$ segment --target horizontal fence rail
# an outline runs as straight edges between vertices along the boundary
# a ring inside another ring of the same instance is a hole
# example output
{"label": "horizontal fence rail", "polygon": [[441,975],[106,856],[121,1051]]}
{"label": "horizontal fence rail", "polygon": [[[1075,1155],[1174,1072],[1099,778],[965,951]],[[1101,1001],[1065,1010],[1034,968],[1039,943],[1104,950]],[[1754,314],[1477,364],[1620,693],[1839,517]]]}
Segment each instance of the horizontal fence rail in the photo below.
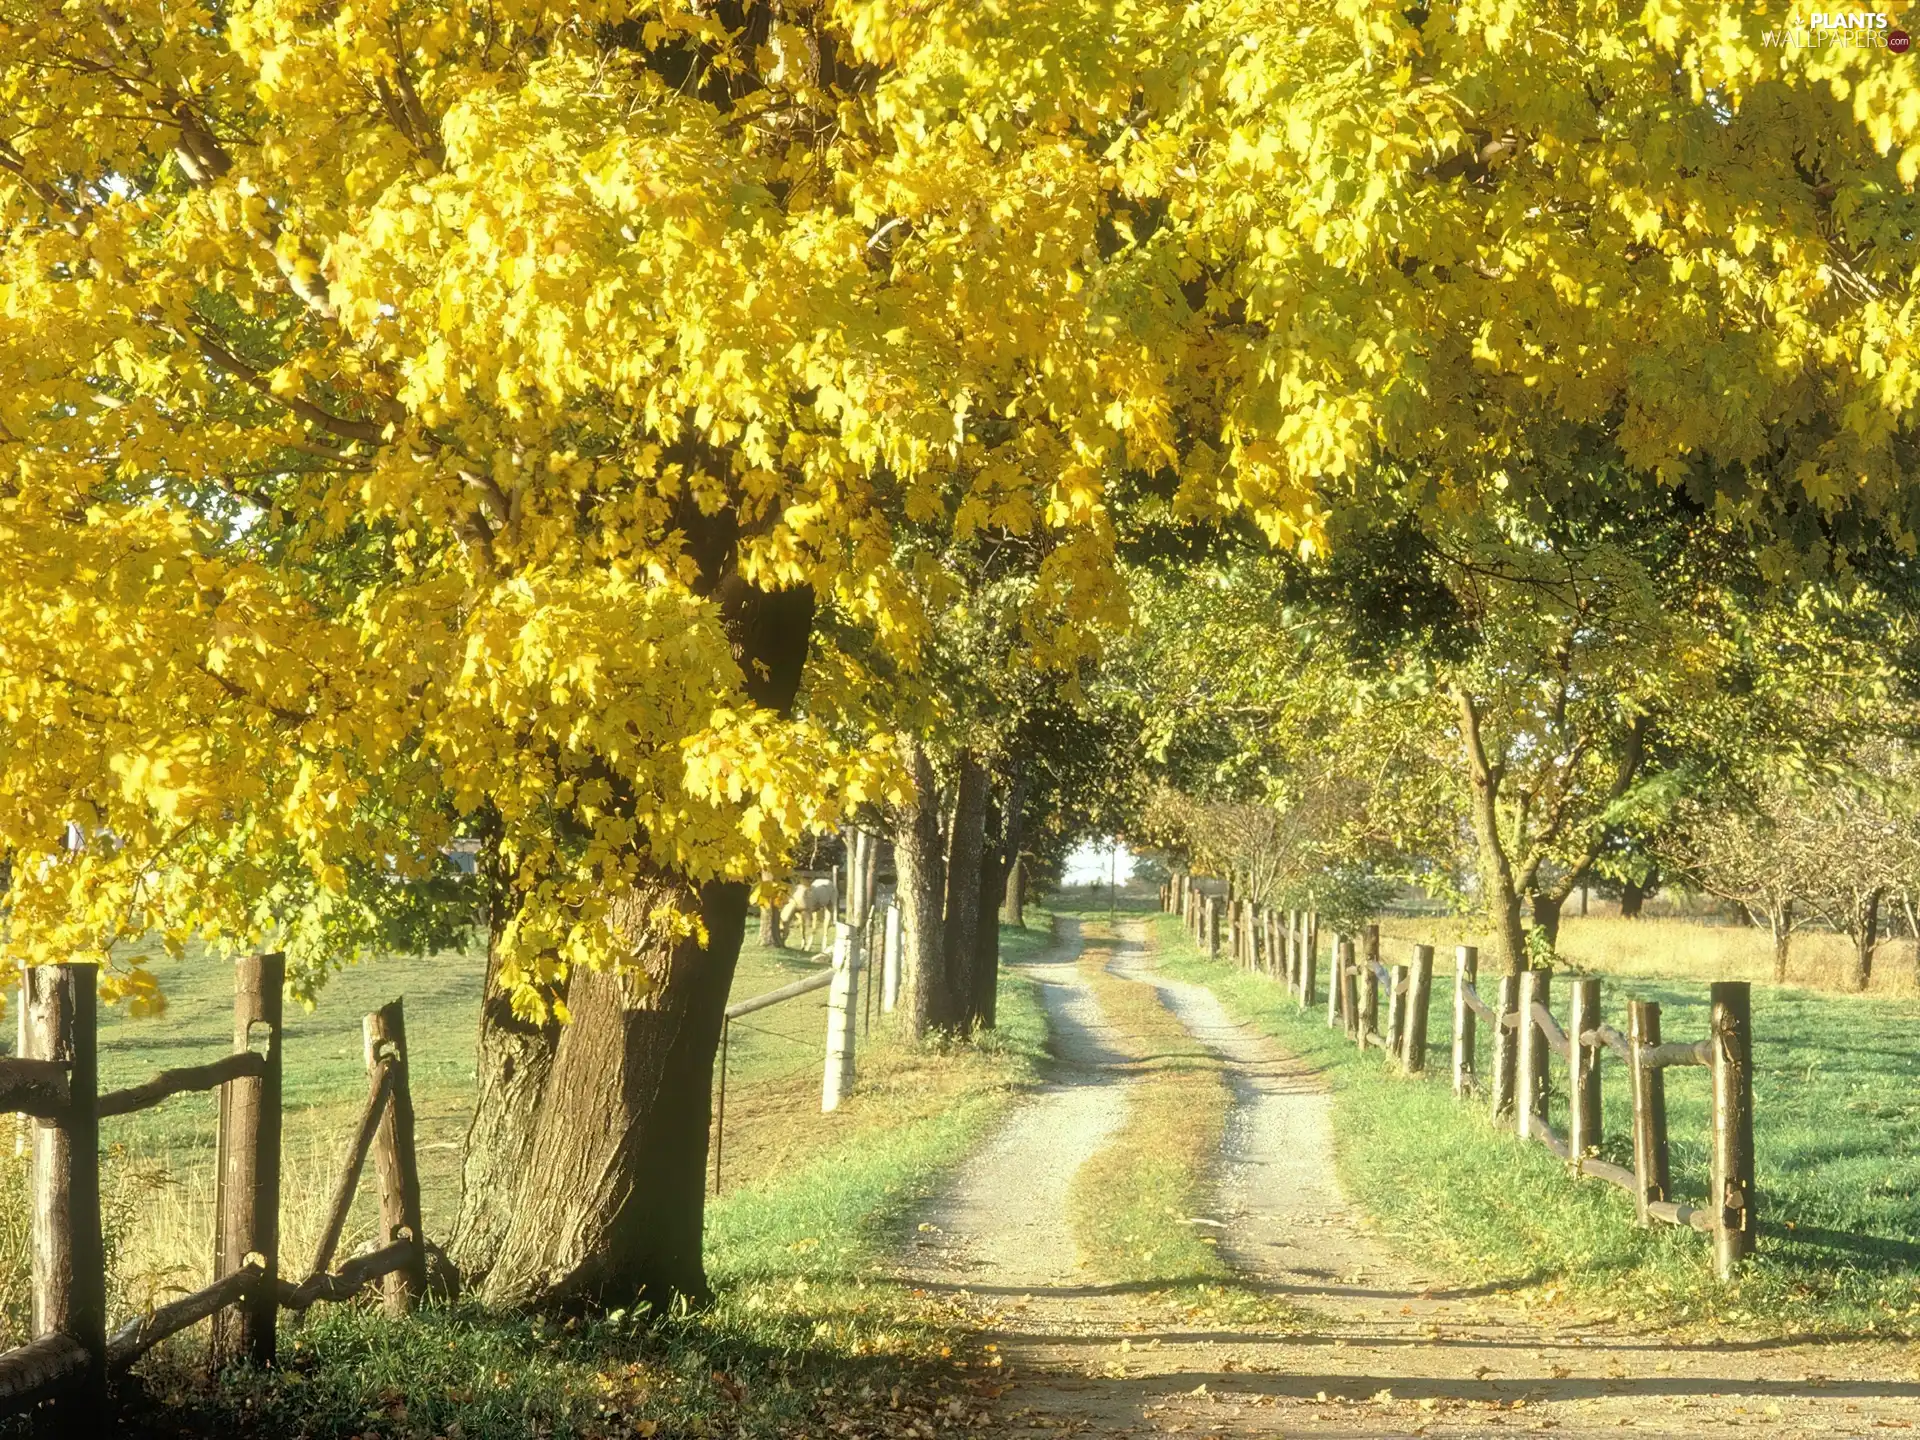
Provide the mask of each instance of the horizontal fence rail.
{"label": "horizontal fence rail", "polygon": [[[1601,981],[1591,976],[1571,980],[1564,1026],[1552,1007],[1552,972],[1544,967],[1501,976],[1490,996],[1481,995],[1475,947],[1456,949],[1452,1015],[1451,1087],[1458,1100],[1484,1097],[1493,1120],[1562,1159],[1575,1176],[1603,1181],[1633,1196],[1638,1223],[1674,1225],[1712,1238],[1716,1274],[1728,1280],[1756,1247],[1758,1228],[1754,1156],[1751,991],[1746,981],[1711,984],[1709,1034],[1694,1041],[1663,1041],[1657,1002],[1630,999],[1624,1033],[1601,1017]],[[1407,964],[1382,964],[1377,924],[1357,936],[1335,936],[1329,950],[1326,1024],[1347,1031],[1359,1051],[1380,1050],[1404,1075],[1419,1076],[1427,1069],[1434,947],[1415,944]],[[1263,906],[1234,895],[1228,883],[1176,872],[1161,889],[1162,910],[1180,916],[1196,946],[1283,984],[1303,1009],[1314,1005],[1318,916]],[[1709,1203],[1695,1207],[1673,1200],[1664,1075],[1674,1068],[1706,1068],[1711,1088]],[[1622,1064],[1632,1099],[1631,1167],[1601,1158],[1603,1061]],[[1564,1135],[1549,1124],[1549,1099],[1556,1069],[1564,1076],[1569,1118]]]}
{"label": "horizontal fence rail", "polygon": [[[255,954],[236,963],[235,1050],[205,1063],[161,1070],[144,1083],[101,1094],[97,1085],[97,966],[30,966],[23,976],[22,1056],[0,1058],[0,1108],[33,1117],[31,1176],[34,1339],[0,1355],[0,1414],[16,1413],[53,1400],[57,1429],[77,1437],[105,1434],[100,1409],[107,1383],[164,1340],[206,1319],[214,1323],[211,1351],[216,1361],[245,1358],[264,1365],[275,1359],[277,1311],[350,1298],[378,1279],[386,1287],[388,1313],[405,1313],[424,1287],[429,1249],[422,1236],[402,1003],[396,1000],[365,1019],[370,1091],[309,1276],[296,1286],[279,1279],[283,957]],[[99,1120],[150,1108],[178,1094],[211,1090],[219,1093],[214,1281],[106,1331],[105,1258],[99,1199]],[[377,1158],[383,1243],[375,1251],[330,1268],[369,1150]]]}

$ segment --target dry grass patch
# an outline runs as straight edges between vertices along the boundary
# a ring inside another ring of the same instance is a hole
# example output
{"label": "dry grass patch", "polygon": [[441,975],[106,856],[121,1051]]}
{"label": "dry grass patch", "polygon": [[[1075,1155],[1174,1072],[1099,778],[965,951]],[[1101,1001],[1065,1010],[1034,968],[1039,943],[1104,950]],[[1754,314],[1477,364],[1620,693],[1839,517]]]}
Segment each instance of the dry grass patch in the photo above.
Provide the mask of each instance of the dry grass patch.
{"label": "dry grass patch", "polygon": [[1111,1029],[1107,1044],[1129,1056],[1131,1076],[1125,1121],[1109,1143],[1079,1169],[1069,1191],[1069,1213],[1081,1259],[1105,1281],[1162,1289],[1168,1306],[1185,1314],[1276,1329],[1292,1325],[1297,1317],[1291,1307],[1244,1287],[1217,1251],[1211,1224],[1216,1197],[1214,1182],[1232,1098],[1224,1066],[1163,1004],[1155,987],[1111,972],[1113,936],[1103,917],[1087,916],[1080,966]]}
{"label": "dry grass patch", "polygon": [[[1655,917],[1627,920],[1612,916],[1568,917],[1563,922],[1558,945],[1563,969],[1624,977],[1682,981],[1745,980],[1758,984],[1772,984],[1772,942],[1767,931],[1753,927],[1711,924],[1677,917]],[[1787,984],[1817,990],[1847,993],[1852,961],[1851,943],[1843,935],[1807,930],[1793,936]],[[1398,916],[1382,922],[1383,961],[1405,959],[1403,951],[1416,942],[1445,946],[1476,944],[1490,954],[1490,937],[1475,923],[1455,916]],[[1903,999],[1920,995],[1913,940],[1883,939],[1877,951],[1868,996]]]}
{"label": "dry grass patch", "polygon": [[1088,921],[1079,966],[1112,1030],[1109,1044],[1127,1054],[1135,1080],[1128,1090],[1126,1120],[1111,1142],[1081,1167],[1072,1184],[1069,1203],[1081,1257],[1097,1273],[1111,1281],[1176,1285],[1222,1281],[1229,1272],[1195,1218],[1205,1218],[1212,1203],[1211,1174],[1217,1162],[1231,1098],[1221,1065],[1162,1004],[1154,987],[1111,973],[1113,935],[1103,921]]}

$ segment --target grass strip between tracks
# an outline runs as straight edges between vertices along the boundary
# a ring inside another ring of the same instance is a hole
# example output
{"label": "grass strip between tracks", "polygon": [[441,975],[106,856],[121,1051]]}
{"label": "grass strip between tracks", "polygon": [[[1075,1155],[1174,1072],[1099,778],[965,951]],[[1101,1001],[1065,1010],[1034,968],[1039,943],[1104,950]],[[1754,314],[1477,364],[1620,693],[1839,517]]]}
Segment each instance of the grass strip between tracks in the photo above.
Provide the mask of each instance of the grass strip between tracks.
{"label": "grass strip between tracks", "polygon": [[1126,1117],[1111,1141],[1082,1166],[1069,1188],[1069,1211],[1082,1261],[1100,1280],[1159,1292],[1174,1311],[1240,1323],[1291,1326],[1294,1310],[1241,1284],[1217,1248],[1225,1225],[1217,1212],[1215,1183],[1232,1096],[1223,1063],[1165,1006],[1152,984],[1115,973],[1110,967],[1120,943],[1104,918],[1086,917],[1080,966],[1109,1025],[1108,1045],[1130,1057]]}

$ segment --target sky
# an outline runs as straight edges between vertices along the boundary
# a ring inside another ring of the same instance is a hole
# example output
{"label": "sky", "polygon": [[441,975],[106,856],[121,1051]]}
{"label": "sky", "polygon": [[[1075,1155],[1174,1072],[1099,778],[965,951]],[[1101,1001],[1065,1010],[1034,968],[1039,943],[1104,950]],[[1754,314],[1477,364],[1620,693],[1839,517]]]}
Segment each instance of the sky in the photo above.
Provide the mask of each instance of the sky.
{"label": "sky", "polygon": [[[1081,843],[1068,857],[1062,882],[1069,887],[1095,883],[1104,884],[1109,880],[1110,842],[1101,840]],[[1117,879],[1123,884],[1132,874],[1134,857],[1123,843],[1114,858],[1117,862]]]}

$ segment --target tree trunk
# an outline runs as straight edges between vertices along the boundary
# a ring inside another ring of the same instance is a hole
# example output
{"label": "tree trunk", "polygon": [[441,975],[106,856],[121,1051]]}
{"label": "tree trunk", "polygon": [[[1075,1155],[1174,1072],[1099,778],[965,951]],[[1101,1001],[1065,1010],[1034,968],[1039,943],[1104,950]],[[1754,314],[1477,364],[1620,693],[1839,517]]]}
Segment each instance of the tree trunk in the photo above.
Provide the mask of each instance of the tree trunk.
{"label": "tree trunk", "polygon": [[1456,686],[1455,693],[1472,787],[1472,818],[1481,861],[1480,874],[1482,897],[1493,931],[1495,959],[1503,973],[1518,973],[1527,969],[1529,964],[1521,897],[1500,829],[1498,807],[1499,776],[1485,753],[1477,709],[1470,697]]}
{"label": "tree trunk", "polygon": [[896,1012],[902,1033],[915,1040],[923,1035],[936,1008],[935,997],[944,987],[941,897],[944,880],[940,852],[938,801],[933,773],[923,746],[916,739],[905,742],[905,759],[914,783],[914,793],[899,812],[894,835],[895,866],[902,923],[901,989]]}
{"label": "tree trunk", "polygon": [[1557,893],[1535,891],[1530,898],[1532,919],[1535,928],[1541,932],[1550,948],[1556,946],[1561,922],[1565,897]]}
{"label": "tree trunk", "polygon": [[1027,885],[1027,868],[1024,854],[1015,854],[1009,867],[1002,913],[1003,922],[1016,927],[1023,927]]}
{"label": "tree trunk", "polygon": [[936,999],[937,1008],[930,1020],[935,1026],[963,1034],[970,1028],[974,989],[973,975],[977,944],[989,781],[985,768],[971,751],[962,751],[959,757],[955,804],[948,854],[943,935],[946,984]]}
{"label": "tree trunk", "polygon": [[990,815],[986,830],[990,840],[984,849],[981,867],[970,1004],[971,1019],[981,1028],[990,1029],[996,1026],[1000,915],[1006,896],[1009,868],[1009,845],[1018,845],[1017,813],[1025,788],[1017,774],[1003,818]]}
{"label": "tree trunk", "polygon": [[[708,1299],[701,1249],[712,1072],[722,1015],[746,925],[751,889],[743,883],[712,883],[697,891],[682,876],[645,875],[628,903],[637,918],[656,900],[700,907],[710,942],[704,950],[689,940],[663,946],[634,919],[635,960],[656,982],[646,994],[622,975],[578,970],[564,984],[571,1025],[528,1027],[488,982],[478,1051],[476,1107],[470,1129],[454,1258],[470,1276],[485,1276],[478,1293],[491,1304],[567,1308]],[[689,543],[707,575],[751,703],[785,714],[797,694],[812,630],[815,600],[811,589],[760,592],[731,569],[737,533],[723,529],[724,516],[688,523]]]}
{"label": "tree trunk", "polygon": [[[780,903],[775,903],[761,906],[759,916],[759,943],[766,949],[784,949],[785,941],[780,915]],[[769,871],[762,874],[763,883],[770,885],[775,884],[777,877]]]}
{"label": "tree trunk", "polygon": [[997,859],[989,857],[981,866],[981,881],[972,974],[971,1018],[980,1028],[994,1029],[997,1018],[997,993],[999,958],[999,915],[1004,896],[1006,869]]}
{"label": "tree trunk", "polygon": [[1793,901],[1789,899],[1781,903],[1768,905],[1768,919],[1773,943],[1773,979],[1775,983],[1783,983],[1787,980],[1789,951],[1793,925]]}
{"label": "tree trunk", "polygon": [[1657,877],[1651,877],[1651,883],[1634,880],[1623,881],[1620,908],[1621,917],[1627,919],[1640,919],[1645,901],[1657,886]]}
{"label": "tree trunk", "polygon": [[654,908],[677,901],[684,910],[697,902],[674,881],[638,886],[626,903],[636,947],[634,972],[579,971],[570,977],[566,997],[571,1018],[560,1034],[510,1221],[481,1294],[489,1305],[567,1310],[641,1303],[661,1313],[679,1296],[700,1304],[710,1298],[702,1257],[703,1212],[714,1055],[746,919],[750,890],[742,883],[710,883],[696,899],[710,939],[705,949],[690,939],[663,942],[646,930]]}
{"label": "tree trunk", "polygon": [[488,953],[476,1058],[477,1096],[465,1143],[460,1204],[447,1252],[469,1291],[483,1281],[512,1222],[515,1196],[530,1150],[540,1099],[548,1079],[559,1038],[559,1025],[550,1019],[536,1023],[513,1015],[509,996],[498,988],[501,938],[513,911],[514,897],[499,851],[499,834],[483,835],[478,867],[488,902]]}
{"label": "tree trunk", "polygon": [[[1001,919],[1015,926],[1023,924],[1024,900],[1024,868],[1021,858],[1024,841],[1024,814],[1027,789],[1027,770],[1024,762],[1016,760],[1005,815],[999,852],[998,911],[993,919],[996,966],[998,943],[997,926]],[[983,924],[989,923],[983,915]]]}
{"label": "tree trunk", "polygon": [[1875,888],[1859,898],[1856,908],[1856,924],[1851,928],[1855,951],[1850,986],[1855,992],[1864,991],[1870,982],[1873,957],[1878,939],[1878,923],[1882,889]]}

